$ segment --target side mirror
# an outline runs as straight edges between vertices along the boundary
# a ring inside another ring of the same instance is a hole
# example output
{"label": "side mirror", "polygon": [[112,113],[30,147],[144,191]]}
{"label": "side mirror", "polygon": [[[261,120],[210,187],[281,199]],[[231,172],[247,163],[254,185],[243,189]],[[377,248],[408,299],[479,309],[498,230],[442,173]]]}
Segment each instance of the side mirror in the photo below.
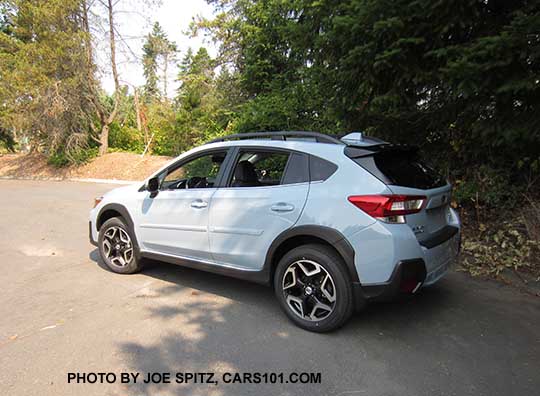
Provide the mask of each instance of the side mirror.
{"label": "side mirror", "polygon": [[150,179],[149,179],[147,183],[147,190],[153,195],[157,194],[157,193],[159,189],[159,179],[158,177],[154,177]]}

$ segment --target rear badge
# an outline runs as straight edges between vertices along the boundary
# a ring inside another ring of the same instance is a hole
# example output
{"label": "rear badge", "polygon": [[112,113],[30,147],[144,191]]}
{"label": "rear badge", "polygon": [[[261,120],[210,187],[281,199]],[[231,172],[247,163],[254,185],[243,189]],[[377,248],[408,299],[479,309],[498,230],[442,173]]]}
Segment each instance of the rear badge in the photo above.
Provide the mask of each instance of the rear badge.
{"label": "rear badge", "polygon": [[413,226],[412,229],[415,235],[416,234],[420,234],[425,232],[425,227],[422,225],[416,225],[418,226]]}

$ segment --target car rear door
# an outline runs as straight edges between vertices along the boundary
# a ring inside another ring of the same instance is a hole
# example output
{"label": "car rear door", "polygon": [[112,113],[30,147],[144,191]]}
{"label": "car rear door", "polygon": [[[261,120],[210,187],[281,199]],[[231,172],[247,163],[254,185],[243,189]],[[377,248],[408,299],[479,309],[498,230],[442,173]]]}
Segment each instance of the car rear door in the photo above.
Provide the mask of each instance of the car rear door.
{"label": "car rear door", "polygon": [[229,173],[227,184],[216,191],[212,198],[209,227],[210,247],[213,259],[217,262],[248,270],[260,270],[263,266],[266,254],[271,244],[278,235],[295,224],[303,211],[309,189],[309,173],[308,158],[305,154],[278,149],[266,148],[247,148],[238,148]]}

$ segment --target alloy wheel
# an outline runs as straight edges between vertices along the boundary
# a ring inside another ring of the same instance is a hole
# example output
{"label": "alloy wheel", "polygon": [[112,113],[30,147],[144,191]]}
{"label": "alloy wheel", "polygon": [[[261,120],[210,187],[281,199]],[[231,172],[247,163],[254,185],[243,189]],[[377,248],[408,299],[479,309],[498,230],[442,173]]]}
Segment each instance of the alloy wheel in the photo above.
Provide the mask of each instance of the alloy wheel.
{"label": "alloy wheel", "polygon": [[336,291],[335,284],[331,276],[323,266],[311,260],[302,259],[290,264],[283,276],[282,285],[282,290],[287,304],[293,313],[305,320],[316,322],[325,319],[333,312],[336,302]]}
{"label": "alloy wheel", "polygon": [[102,244],[103,246],[103,251],[105,255],[112,264],[119,267],[126,267],[133,259],[133,248],[131,240],[127,232],[119,226],[112,226],[105,231]]}

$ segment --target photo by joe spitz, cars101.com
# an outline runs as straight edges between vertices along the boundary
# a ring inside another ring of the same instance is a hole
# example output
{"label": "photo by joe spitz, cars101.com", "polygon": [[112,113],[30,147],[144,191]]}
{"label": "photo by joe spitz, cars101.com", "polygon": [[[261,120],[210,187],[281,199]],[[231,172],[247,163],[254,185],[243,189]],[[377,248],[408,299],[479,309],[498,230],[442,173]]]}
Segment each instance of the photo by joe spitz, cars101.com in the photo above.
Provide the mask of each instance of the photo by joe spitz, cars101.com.
{"label": "photo by joe spitz, cars101.com", "polygon": [[101,258],[111,271],[122,274],[130,274],[140,271],[146,259],[158,260],[265,284],[272,287],[279,304],[290,320],[303,329],[315,332],[327,332],[338,328],[368,303],[389,299],[400,293],[413,293],[440,280],[457,257],[460,247],[460,219],[450,205],[451,185],[423,162],[416,147],[392,144],[356,131],[341,138],[310,132],[263,132],[234,135],[214,140],[181,155],[156,172],[143,183],[117,188],[98,198],[90,213],[89,232],[91,242],[98,247]]}

